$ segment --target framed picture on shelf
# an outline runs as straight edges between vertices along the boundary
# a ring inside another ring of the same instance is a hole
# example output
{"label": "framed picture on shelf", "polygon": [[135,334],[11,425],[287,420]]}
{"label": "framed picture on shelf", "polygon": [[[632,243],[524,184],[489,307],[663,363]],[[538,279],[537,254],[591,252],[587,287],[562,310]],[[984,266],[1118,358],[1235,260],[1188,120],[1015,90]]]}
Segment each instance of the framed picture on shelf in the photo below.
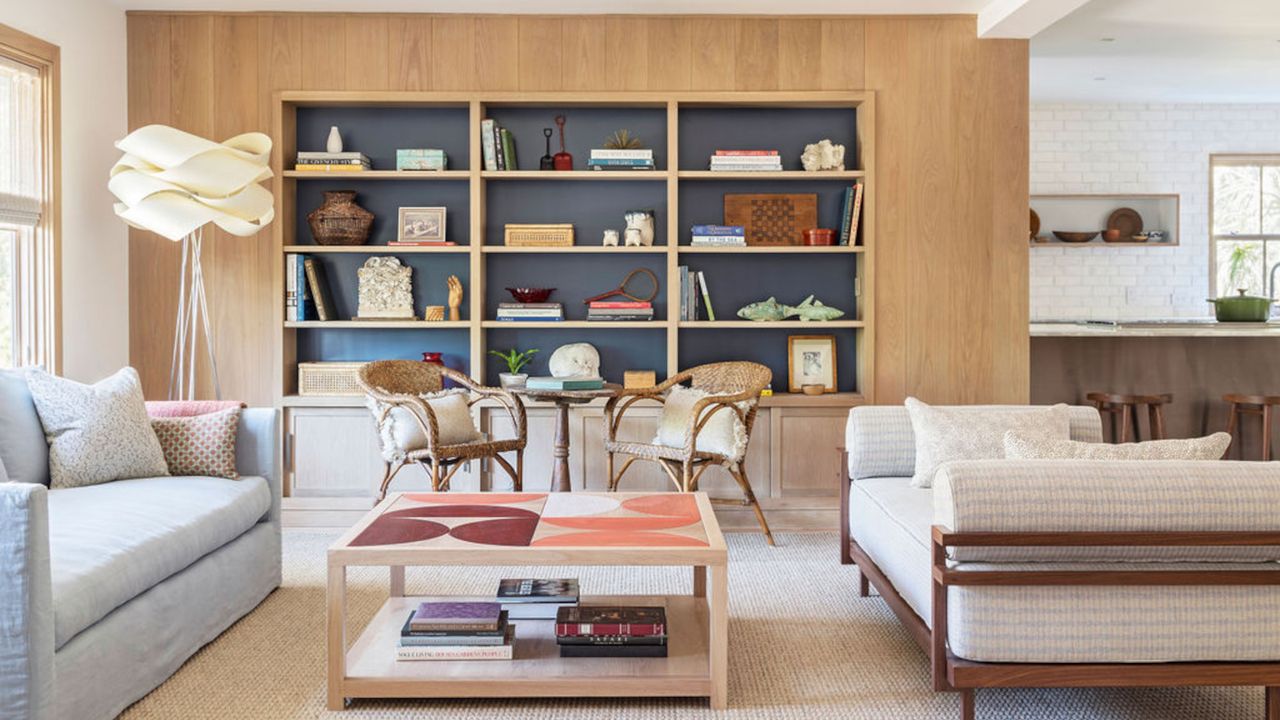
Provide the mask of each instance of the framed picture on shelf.
{"label": "framed picture on shelf", "polygon": [[441,207],[399,207],[397,242],[443,242],[447,239],[445,233],[446,225],[446,207]]}
{"label": "framed picture on shelf", "polygon": [[827,393],[837,392],[836,340],[834,335],[794,335],[788,337],[788,392],[801,392],[804,385],[821,385]]}

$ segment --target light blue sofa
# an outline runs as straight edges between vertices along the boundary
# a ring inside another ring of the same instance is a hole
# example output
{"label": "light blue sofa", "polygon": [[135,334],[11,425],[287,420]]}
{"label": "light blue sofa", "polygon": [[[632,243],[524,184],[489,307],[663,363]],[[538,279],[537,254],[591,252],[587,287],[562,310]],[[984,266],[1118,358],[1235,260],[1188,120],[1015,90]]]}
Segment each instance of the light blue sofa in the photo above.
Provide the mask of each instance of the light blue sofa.
{"label": "light blue sofa", "polygon": [[254,608],[281,582],[280,485],[276,410],[251,408],[243,413],[237,441],[238,480],[204,477],[141,478],[72,489],[48,490],[48,449],[22,375],[0,370],[0,586],[0,720],[90,720],[113,717],[166,680],[189,657]]}

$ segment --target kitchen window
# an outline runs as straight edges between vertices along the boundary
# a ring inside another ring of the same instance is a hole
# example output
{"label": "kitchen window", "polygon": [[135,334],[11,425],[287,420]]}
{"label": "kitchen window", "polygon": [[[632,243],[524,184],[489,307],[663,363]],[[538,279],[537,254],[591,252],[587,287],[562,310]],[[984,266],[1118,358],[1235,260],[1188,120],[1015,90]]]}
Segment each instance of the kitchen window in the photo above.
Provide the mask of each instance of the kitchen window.
{"label": "kitchen window", "polygon": [[60,370],[57,337],[59,319],[57,298],[58,282],[58,215],[56,166],[58,47],[0,25],[0,367],[40,366],[55,372]]}
{"label": "kitchen window", "polygon": [[1211,235],[1211,290],[1215,296],[1234,295],[1241,288],[1251,295],[1266,296],[1275,292],[1271,281],[1280,282],[1280,270],[1272,271],[1280,265],[1280,155],[1213,155],[1211,159],[1210,215]]}

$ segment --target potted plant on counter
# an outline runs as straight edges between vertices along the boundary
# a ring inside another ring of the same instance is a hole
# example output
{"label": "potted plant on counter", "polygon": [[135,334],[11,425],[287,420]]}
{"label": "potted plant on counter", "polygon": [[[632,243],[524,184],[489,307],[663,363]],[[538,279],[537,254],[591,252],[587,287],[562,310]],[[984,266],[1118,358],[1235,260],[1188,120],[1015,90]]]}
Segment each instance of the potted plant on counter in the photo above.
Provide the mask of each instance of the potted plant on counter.
{"label": "potted plant on counter", "polygon": [[532,361],[532,356],[539,352],[537,348],[521,351],[513,348],[505,352],[490,349],[489,354],[502,359],[506,364],[508,371],[499,375],[500,383],[504,389],[511,389],[524,387],[528,378],[528,374],[520,372]]}

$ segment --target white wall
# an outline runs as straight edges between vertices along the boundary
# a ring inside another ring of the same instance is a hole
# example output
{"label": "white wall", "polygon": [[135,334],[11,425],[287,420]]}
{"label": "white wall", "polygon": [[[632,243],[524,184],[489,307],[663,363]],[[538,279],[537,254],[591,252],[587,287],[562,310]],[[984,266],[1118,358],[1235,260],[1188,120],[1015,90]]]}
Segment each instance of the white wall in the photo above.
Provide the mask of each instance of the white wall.
{"label": "white wall", "polygon": [[[1031,248],[1031,318],[1036,319],[1147,319],[1208,316],[1212,308],[1204,301],[1209,295],[1208,194],[1210,153],[1280,152],[1280,105],[1223,105],[1033,104],[1031,110],[1031,193],[1176,193],[1181,195],[1181,246],[1172,248]],[[1042,228],[1042,233],[1065,228]]]}
{"label": "white wall", "polygon": [[127,132],[126,24],[124,11],[105,0],[0,0],[0,22],[61,47],[62,198],[63,370],[67,376],[86,381],[98,379],[128,363],[127,231],[112,211],[112,197],[106,187],[107,175],[118,154],[112,144]]}

